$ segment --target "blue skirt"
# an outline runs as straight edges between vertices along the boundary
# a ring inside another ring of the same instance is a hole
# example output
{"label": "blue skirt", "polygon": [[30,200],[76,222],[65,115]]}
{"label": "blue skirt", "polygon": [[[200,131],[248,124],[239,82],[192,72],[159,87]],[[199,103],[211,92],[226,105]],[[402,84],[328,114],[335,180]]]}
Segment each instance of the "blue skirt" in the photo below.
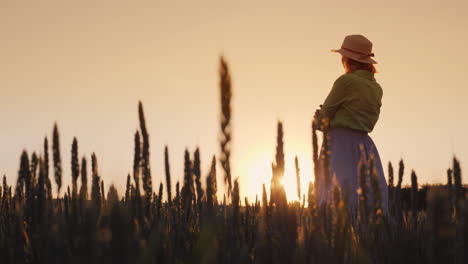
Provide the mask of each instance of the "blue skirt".
{"label": "blue skirt", "polygon": [[[359,164],[363,151],[359,148],[362,144],[366,160],[373,155],[374,159],[374,166],[376,170],[383,212],[388,214],[388,190],[380,157],[377,149],[372,139],[367,133],[345,128],[330,128],[329,135],[329,141],[330,157],[329,162],[330,174],[330,183],[327,187],[324,181],[325,166],[323,161],[324,156],[321,150],[318,166],[318,182],[316,190],[317,200],[318,205],[322,204],[332,197],[330,194],[333,187],[334,177],[336,177],[336,182],[341,189],[341,193],[347,204],[350,209],[357,209],[359,197],[358,190],[360,186],[359,174]],[[369,177],[366,177],[369,201],[369,204],[373,204],[374,195],[372,186]]]}

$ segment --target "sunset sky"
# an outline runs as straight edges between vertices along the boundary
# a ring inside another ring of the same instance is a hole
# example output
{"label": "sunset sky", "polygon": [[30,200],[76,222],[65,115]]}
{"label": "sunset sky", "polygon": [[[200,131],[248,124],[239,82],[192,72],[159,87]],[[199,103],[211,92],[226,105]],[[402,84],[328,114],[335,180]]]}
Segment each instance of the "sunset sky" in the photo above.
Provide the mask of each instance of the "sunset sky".
{"label": "sunset sky", "polygon": [[70,183],[70,148],[74,135],[78,138],[80,156],[96,152],[102,177],[108,187],[112,181],[123,195],[126,174],[131,171],[133,156],[133,135],[138,126],[137,105],[139,99],[143,102],[150,134],[153,181],[155,187],[164,177],[163,151],[165,144],[169,146],[172,174],[175,179],[182,180],[184,151],[186,147],[193,152],[198,145],[202,153],[203,176],[207,173],[212,155],[219,154],[219,111],[218,64],[220,55],[224,54],[229,64],[233,79],[233,176],[240,179],[241,194],[253,198],[261,191],[261,183],[269,185],[274,154],[277,120],[283,121],[285,130],[286,174],[285,184],[289,198],[295,198],[295,180],[292,168],[294,156],[298,155],[303,174],[303,189],[312,177],[310,124],[315,110],[324,100],[336,78],[343,73],[340,57],[329,49],[339,48],[345,35],[362,33],[373,42],[378,72],[375,77],[384,89],[382,113],[379,122],[371,135],[378,147],[385,167],[389,160],[396,164],[403,157],[408,171],[404,183],[409,183],[409,169],[416,169],[420,183],[445,182],[447,169],[454,154],[461,159],[462,169],[468,160],[468,88],[466,78],[466,64],[468,60],[468,1],[310,1],[222,1],[218,0],[180,1],[98,1],[92,0],[70,1],[0,1],[0,175],[6,174],[9,183],[16,181],[21,151],[41,151],[44,136],[50,137],[54,121],[60,126],[65,185]]}

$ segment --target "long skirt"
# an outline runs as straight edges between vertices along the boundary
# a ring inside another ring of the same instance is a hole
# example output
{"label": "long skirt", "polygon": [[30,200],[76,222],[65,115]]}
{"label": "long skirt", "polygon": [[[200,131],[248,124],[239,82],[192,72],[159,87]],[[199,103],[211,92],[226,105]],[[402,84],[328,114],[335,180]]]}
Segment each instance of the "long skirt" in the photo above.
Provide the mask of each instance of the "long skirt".
{"label": "long skirt", "polygon": [[[372,139],[367,133],[345,128],[330,128],[329,133],[329,143],[328,162],[324,159],[328,158],[323,151],[323,146],[319,157],[316,190],[317,204],[321,205],[333,198],[333,190],[336,185],[341,188],[341,198],[352,212],[356,212],[360,201],[360,192],[365,189],[369,207],[378,204],[374,202],[380,200],[382,210],[384,214],[388,214],[388,190],[380,157],[377,149]],[[365,164],[364,171],[360,165],[364,160]],[[329,166],[329,174],[326,173],[327,162]],[[365,178],[365,185],[363,186],[363,180]],[[380,199],[375,200],[376,196]],[[324,178],[328,175],[328,179]],[[373,177],[373,182],[370,177]]]}

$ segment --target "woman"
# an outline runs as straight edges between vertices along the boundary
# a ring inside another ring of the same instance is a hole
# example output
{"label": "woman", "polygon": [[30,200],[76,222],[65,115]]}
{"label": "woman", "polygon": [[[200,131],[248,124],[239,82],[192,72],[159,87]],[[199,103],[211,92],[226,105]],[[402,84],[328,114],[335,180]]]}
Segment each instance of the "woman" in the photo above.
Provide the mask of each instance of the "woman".
{"label": "woman", "polygon": [[[381,162],[376,146],[368,134],[372,131],[379,117],[383,92],[381,87],[376,81],[374,77],[376,70],[374,66],[377,62],[373,60],[372,43],[362,35],[346,36],[340,49],[333,51],[341,54],[345,73],[335,81],[331,91],[320,109],[316,111],[314,123],[316,127],[325,126],[329,133],[329,174],[325,173],[326,162],[321,152],[318,171],[317,200],[319,205],[324,203],[327,199],[331,199],[330,193],[334,176],[341,189],[343,197],[349,208],[356,209],[358,205],[358,191],[360,183],[358,167],[361,158],[368,162],[373,159],[375,170],[373,170],[378,187],[384,213],[388,213],[388,192]],[[369,173],[365,176],[368,187],[369,207],[373,204],[374,195]],[[325,179],[326,175],[330,175],[329,179]]]}

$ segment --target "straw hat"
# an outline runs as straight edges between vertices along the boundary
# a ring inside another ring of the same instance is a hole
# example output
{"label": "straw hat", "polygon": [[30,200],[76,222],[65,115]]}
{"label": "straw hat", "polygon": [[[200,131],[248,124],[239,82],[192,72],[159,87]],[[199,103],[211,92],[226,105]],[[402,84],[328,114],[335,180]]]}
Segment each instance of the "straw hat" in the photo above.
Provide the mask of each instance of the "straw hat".
{"label": "straw hat", "polygon": [[370,57],[374,57],[374,53],[372,53],[372,42],[365,37],[361,35],[349,35],[346,36],[340,49],[332,49],[331,51],[340,53],[344,56],[357,61],[370,64],[377,64],[377,62]]}

